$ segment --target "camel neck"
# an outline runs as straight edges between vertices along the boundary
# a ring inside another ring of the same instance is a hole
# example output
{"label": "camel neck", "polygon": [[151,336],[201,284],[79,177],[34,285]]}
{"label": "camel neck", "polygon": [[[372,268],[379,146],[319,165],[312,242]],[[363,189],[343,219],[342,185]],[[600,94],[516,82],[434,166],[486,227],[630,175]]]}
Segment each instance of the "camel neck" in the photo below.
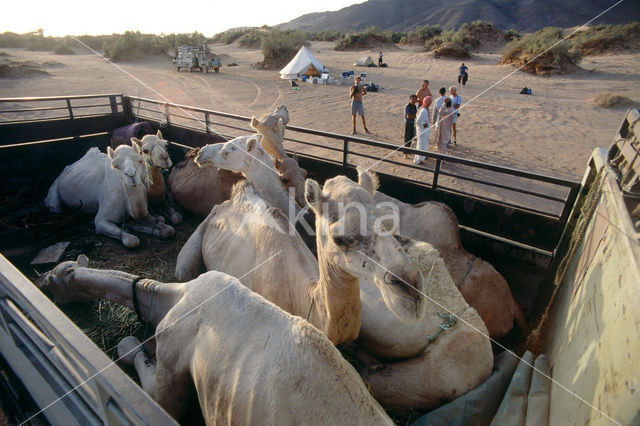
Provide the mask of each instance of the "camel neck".
{"label": "camel neck", "polygon": [[[73,276],[73,290],[80,300],[103,299],[122,305],[134,311],[132,284],[136,279],[135,275],[113,270],[99,270],[88,268],[77,268]],[[161,321],[177,299],[181,286],[172,287],[150,279],[139,279],[135,286],[140,315],[155,326]]]}
{"label": "camel neck", "polygon": [[147,160],[147,184],[148,194],[150,201],[152,201],[159,198],[161,200],[164,196],[164,182],[162,174],[162,170],[158,167],[154,166]]}
{"label": "camel neck", "polygon": [[318,254],[320,276],[317,285],[310,291],[313,304],[310,321],[313,325],[320,326],[322,330],[335,345],[357,339],[361,323],[361,307],[359,287],[359,280],[336,267],[326,260],[319,249]]}

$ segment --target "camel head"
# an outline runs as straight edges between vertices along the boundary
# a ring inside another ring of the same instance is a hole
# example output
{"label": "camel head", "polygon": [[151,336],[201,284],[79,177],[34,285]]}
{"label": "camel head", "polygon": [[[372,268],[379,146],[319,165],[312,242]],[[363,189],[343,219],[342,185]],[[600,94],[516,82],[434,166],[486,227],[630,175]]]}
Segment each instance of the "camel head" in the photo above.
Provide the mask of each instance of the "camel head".
{"label": "camel head", "polygon": [[302,207],[306,206],[306,201],[304,197],[305,187],[305,182],[307,175],[307,171],[299,166],[296,160],[286,155],[283,160],[276,159],[276,168],[280,176],[280,179],[287,189],[294,188],[295,192],[295,201]]}
{"label": "camel head", "polygon": [[129,206],[129,213],[133,218],[138,219],[148,216],[147,203],[147,191],[143,182],[146,178],[146,169],[144,166],[144,160],[140,146],[136,142],[132,140],[132,146],[120,145],[114,150],[110,147],[107,148],[107,154],[111,161],[111,167],[116,170],[123,184]]}
{"label": "camel head", "polygon": [[150,134],[146,135],[140,140],[134,137],[130,139],[139,145],[146,160],[151,166],[163,169],[168,169],[171,167],[172,163],[167,151],[168,147],[168,141],[163,139],[161,131],[159,129],[156,135],[152,135]]}
{"label": "camel head", "polygon": [[223,169],[239,172],[246,174],[251,171],[262,170],[259,168],[264,168],[265,172],[272,173],[270,157],[264,150],[260,144],[260,138],[258,134],[251,136],[242,136],[231,140],[223,144],[212,144],[202,147],[195,160],[200,167],[210,166],[209,165]]}
{"label": "camel head", "polygon": [[400,318],[414,319],[424,314],[424,281],[420,272],[411,262],[404,252],[402,247],[389,230],[380,210],[376,205],[373,197],[377,184],[377,178],[363,169],[359,168],[359,183],[354,182],[344,176],[338,176],[326,181],[322,189],[315,180],[307,179],[304,197],[316,216],[316,232],[318,255],[321,265],[338,280],[359,279],[375,284],[380,290],[384,301],[392,312]]}
{"label": "camel head", "polygon": [[95,296],[83,295],[81,290],[74,288],[73,283],[74,276],[77,268],[88,266],[88,258],[84,255],[79,255],[76,261],[66,261],[59,264],[51,270],[41,275],[35,283],[38,288],[51,294],[57,303],[66,303],[76,301],[87,301],[94,300]]}

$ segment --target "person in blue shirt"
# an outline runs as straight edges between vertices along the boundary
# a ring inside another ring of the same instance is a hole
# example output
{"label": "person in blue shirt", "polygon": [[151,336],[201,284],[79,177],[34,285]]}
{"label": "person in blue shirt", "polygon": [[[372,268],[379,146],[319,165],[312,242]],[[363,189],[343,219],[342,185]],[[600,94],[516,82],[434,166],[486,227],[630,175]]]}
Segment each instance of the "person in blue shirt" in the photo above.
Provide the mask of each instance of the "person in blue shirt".
{"label": "person in blue shirt", "polygon": [[462,86],[466,85],[466,83],[468,79],[468,66],[467,68],[463,62],[462,64],[459,68],[458,85],[459,87],[462,83]]}
{"label": "person in blue shirt", "polygon": [[[416,135],[415,128],[415,120],[417,112],[417,97],[415,94],[411,94],[409,99],[409,103],[405,107],[405,121],[404,144],[405,147],[410,147],[412,142]],[[410,158],[410,154],[403,154],[404,158]]]}

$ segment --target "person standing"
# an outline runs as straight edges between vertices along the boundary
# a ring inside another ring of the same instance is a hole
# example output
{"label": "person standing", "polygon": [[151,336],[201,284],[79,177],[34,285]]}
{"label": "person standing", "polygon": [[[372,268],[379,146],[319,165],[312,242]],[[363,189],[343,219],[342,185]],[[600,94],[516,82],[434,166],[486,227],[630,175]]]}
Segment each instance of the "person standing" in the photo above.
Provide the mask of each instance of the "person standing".
{"label": "person standing", "polygon": [[351,109],[353,129],[351,134],[356,134],[356,113],[358,113],[361,117],[364,129],[367,134],[372,133],[367,129],[364,110],[362,98],[367,94],[366,90],[362,84],[361,86],[361,76],[356,76],[354,84],[350,88]]}
{"label": "person standing", "polygon": [[438,112],[439,119],[436,133],[435,142],[439,153],[446,154],[448,143],[451,138],[451,131],[453,118],[457,112],[455,108],[452,107],[451,99],[447,97],[444,101]]}
{"label": "person standing", "polygon": [[436,99],[435,103],[434,104],[433,114],[433,118],[432,122],[434,123],[437,133],[437,129],[439,117],[439,110],[443,104],[444,101],[446,97],[445,95],[446,93],[446,89],[447,88],[443,87],[439,89],[439,91],[440,97]]}
{"label": "person standing", "polygon": [[[432,101],[432,96],[425,96],[423,103],[418,112],[416,120],[417,141],[417,145],[416,149],[427,151],[430,133],[430,121],[429,107]],[[427,157],[416,154],[414,158],[414,164],[420,164]]]}
{"label": "person standing", "polygon": [[463,62],[462,64],[459,68],[458,85],[459,87],[462,83],[462,86],[466,85],[466,83],[468,79],[468,66],[467,68]]}
{"label": "person standing", "polygon": [[[405,107],[405,121],[404,144],[405,147],[410,147],[412,140],[416,137],[415,120],[417,113],[417,97],[415,94],[411,94],[409,99],[409,103]],[[408,158],[409,154],[403,153],[404,158]]]}
{"label": "person standing", "polygon": [[460,115],[458,111],[461,105],[461,96],[457,95],[457,91],[456,87],[452,86],[449,89],[452,106],[456,111],[456,114],[454,114],[452,124],[452,128],[453,146],[457,146],[457,131],[456,126],[457,120]]}
{"label": "person standing", "polygon": [[383,55],[381,51],[380,50],[378,57],[378,66],[381,67],[383,63]]}
{"label": "person standing", "polygon": [[416,94],[418,101],[418,105],[422,105],[423,103],[424,97],[428,96],[432,96],[431,92],[429,88],[429,80],[424,79],[422,82],[421,88],[416,92]]}

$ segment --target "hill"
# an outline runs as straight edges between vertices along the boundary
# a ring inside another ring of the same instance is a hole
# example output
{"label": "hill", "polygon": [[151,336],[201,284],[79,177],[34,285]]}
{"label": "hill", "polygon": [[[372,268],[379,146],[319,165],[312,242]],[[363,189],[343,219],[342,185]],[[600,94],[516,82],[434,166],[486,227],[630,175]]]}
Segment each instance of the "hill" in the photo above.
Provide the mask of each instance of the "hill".
{"label": "hill", "polygon": [[[491,22],[500,30],[513,29],[522,32],[534,32],[541,28],[548,26],[567,28],[581,25],[592,19],[614,4],[611,0],[566,0],[559,2],[552,0],[452,0],[448,2],[442,2],[438,0],[369,0],[363,3],[350,6],[337,11],[306,14],[279,26],[284,29],[297,29],[308,32],[335,30],[344,32],[359,31],[372,26],[382,30],[408,31],[422,25],[439,25],[445,29],[457,28],[463,24],[479,20]],[[623,24],[640,20],[640,9],[635,1],[627,1],[619,4],[593,22],[595,24]]]}

